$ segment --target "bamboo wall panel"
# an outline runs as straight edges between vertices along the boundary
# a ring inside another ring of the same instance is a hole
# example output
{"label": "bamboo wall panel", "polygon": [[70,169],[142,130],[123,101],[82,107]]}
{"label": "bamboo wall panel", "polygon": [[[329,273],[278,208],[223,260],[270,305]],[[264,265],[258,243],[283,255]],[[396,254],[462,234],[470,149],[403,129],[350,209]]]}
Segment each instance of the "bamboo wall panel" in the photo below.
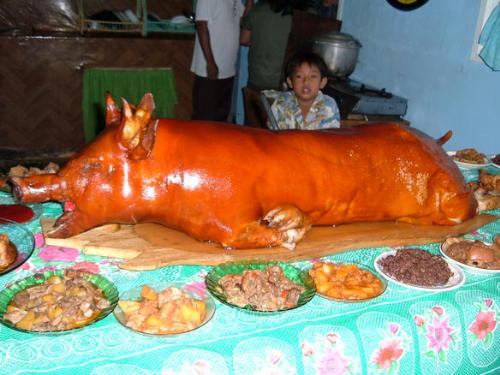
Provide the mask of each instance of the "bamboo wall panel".
{"label": "bamboo wall panel", "polygon": [[84,67],[171,67],[174,71],[176,82],[178,101],[176,108],[176,118],[189,119],[191,112],[192,75],[190,65],[193,47],[193,36],[175,39],[54,37],[0,37],[0,103],[0,147],[27,150],[55,151],[80,148],[84,143],[82,109],[82,80]]}

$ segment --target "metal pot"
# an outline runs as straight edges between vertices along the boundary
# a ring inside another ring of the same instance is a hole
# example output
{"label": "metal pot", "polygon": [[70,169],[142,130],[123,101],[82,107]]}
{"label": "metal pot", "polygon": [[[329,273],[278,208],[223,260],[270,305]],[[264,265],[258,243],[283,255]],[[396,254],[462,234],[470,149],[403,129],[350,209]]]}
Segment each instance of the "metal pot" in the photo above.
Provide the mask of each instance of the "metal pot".
{"label": "metal pot", "polygon": [[349,34],[334,31],[322,34],[312,39],[312,51],[323,57],[328,67],[330,74],[336,77],[347,77],[354,71],[357,61],[359,50],[361,43]]}

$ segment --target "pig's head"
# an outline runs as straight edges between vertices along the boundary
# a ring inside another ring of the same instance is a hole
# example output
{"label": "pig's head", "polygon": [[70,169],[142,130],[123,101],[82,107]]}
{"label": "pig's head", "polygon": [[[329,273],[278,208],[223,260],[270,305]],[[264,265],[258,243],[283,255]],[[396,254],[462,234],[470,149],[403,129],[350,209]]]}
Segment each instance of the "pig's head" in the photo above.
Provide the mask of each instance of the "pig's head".
{"label": "pig's head", "polygon": [[68,162],[57,174],[38,175],[22,178],[14,178],[10,180],[14,194],[18,200],[25,202],[40,202],[52,200],[64,202],[66,211],[80,211],[98,216],[107,199],[112,200],[118,194],[123,194],[129,173],[133,173],[131,165],[149,157],[154,145],[157,121],[152,119],[152,114],[154,110],[154,102],[152,94],[146,94],[135,109],[124,100],[122,111],[117,107],[111,95],[106,93],[106,127],[100,135],[72,158]]}

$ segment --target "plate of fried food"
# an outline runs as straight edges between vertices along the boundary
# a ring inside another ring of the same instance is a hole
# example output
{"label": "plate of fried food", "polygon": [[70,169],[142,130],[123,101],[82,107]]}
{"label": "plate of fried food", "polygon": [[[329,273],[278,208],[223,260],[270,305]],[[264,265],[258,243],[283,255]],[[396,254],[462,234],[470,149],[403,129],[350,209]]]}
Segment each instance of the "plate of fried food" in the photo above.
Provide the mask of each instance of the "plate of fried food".
{"label": "plate of fried food", "polygon": [[249,261],[245,262],[227,262],[213,268],[206,277],[207,288],[212,295],[224,304],[245,310],[266,313],[280,312],[290,310],[304,305],[314,297],[316,290],[314,282],[307,272],[283,262],[270,262]]}
{"label": "plate of fried food", "polygon": [[101,275],[79,270],[63,269],[38,273],[14,283],[0,292],[0,322],[13,329],[25,332],[48,334],[58,334],[71,332],[94,323],[104,318],[112,312],[118,300],[118,291],[113,283]]}
{"label": "plate of fried food", "polygon": [[489,210],[496,209],[500,208],[500,174],[492,174],[485,170],[481,169],[479,172],[479,177],[478,181],[473,181],[468,183],[471,189],[478,204],[479,211]]}
{"label": "plate of fried food", "polygon": [[387,279],[401,286],[413,289],[425,291],[434,291],[451,290],[460,287],[465,281],[465,276],[462,269],[440,255],[436,255],[422,249],[414,248],[407,248],[403,249],[391,250],[381,254],[376,258],[374,263],[375,269]]}
{"label": "plate of fried food", "polygon": [[215,303],[211,295],[199,295],[186,289],[182,283],[157,282],[138,286],[122,293],[114,312],[115,318],[125,327],[141,334],[159,336],[169,336],[186,333],[202,327],[211,320],[215,312]]}
{"label": "plate of fried food", "polygon": [[5,274],[15,269],[24,263],[32,255],[34,248],[34,238],[32,233],[22,225],[8,220],[0,218],[0,275]]}
{"label": "plate of fried food", "polygon": [[493,243],[486,242],[472,239],[466,239],[462,237],[452,237],[448,238],[441,244],[440,249],[444,257],[463,268],[474,273],[489,274],[500,274],[500,235],[497,235]]}
{"label": "plate of fried food", "polygon": [[473,148],[467,148],[456,151],[452,151],[446,152],[458,166],[463,168],[470,169],[477,169],[487,167],[490,163],[489,158],[484,154],[479,152]]}
{"label": "plate of fried food", "polygon": [[500,168],[500,154],[494,154],[496,155],[491,155],[490,158],[491,161],[493,166],[497,167],[495,168]]}
{"label": "plate of fried food", "polygon": [[309,274],[315,282],[318,295],[331,300],[342,302],[362,302],[370,300],[379,296],[386,290],[387,284],[386,280],[380,276],[372,269],[354,264],[339,264],[328,262],[318,262],[309,270]]}

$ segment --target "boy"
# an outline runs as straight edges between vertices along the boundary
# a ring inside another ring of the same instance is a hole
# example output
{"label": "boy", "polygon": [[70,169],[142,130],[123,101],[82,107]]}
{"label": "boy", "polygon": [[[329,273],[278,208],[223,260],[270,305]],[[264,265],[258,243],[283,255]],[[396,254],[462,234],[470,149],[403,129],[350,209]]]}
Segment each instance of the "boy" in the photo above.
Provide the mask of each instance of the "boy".
{"label": "boy", "polygon": [[299,52],[292,57],[289,61],[286,68],[286,81],[288,85],[293,91],[288,91],[280,93],[276,98],[271,107],[272,112],[276,121],[271,121],[267,124],[272,130],[289,129],[304,129],[311,130],[315,129],[336,128],[340,127],[340,112],[334,99],[324,94],[320,91],[327,83],[327,76],[328,69],[323,59],[318,54],[307,52]]}

